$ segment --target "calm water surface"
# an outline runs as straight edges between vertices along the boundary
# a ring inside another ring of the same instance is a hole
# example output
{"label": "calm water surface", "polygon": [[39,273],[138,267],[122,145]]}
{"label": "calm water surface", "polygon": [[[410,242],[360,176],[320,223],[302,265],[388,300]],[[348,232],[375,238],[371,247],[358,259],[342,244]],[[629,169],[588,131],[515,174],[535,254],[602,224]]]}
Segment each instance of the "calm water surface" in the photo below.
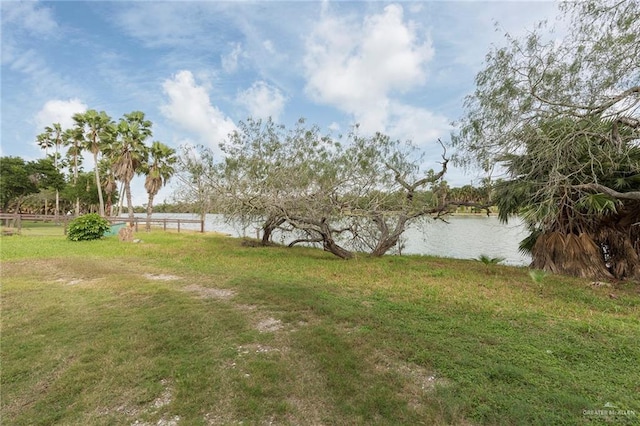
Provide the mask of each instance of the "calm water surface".
{"label": "calm water surface", "polygon": [[[519,266],[528,265],[531,261],[530,257],[519,252],[518,244],[528,234],[521,220],[514,218],[507,224],[501,224],[496,216],[453,216],[447,219],[448,223],[430,220],[423,223],[415,224],[408,229],[403,236],[403,245],[402,254],[418,254],[465,259],[474,259],[482,255],[505,258],[504,264]],[[223,216],[211,214],[206,217],[205,230],[219,232],[238,237],[247,236],[256,238],[256,231],[254,227],[245,229],[225,222]],[[199,219],[198,215],[191,214],[155,213],[153,218],[168,218]],[[201,229],[199,224],[181,224],[182,229]],[[283,237],[276,234],[274,240],[281,242],[286,242]],[[139,217],[145,217],[145,214],[138,214]]]}

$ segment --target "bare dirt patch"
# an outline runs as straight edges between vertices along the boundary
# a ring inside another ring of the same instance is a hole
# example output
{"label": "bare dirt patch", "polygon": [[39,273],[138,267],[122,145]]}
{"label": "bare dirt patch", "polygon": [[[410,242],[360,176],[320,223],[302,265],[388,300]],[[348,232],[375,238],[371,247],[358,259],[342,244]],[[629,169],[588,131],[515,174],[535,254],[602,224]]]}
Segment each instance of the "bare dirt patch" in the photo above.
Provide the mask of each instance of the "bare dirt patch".
{"label": "bare dirt patch", "polygon": [[283,328],[283,324],[280,320],[269,317],[258,322],[255,328],[262,333],[267,332],[273,332],[281,330]]}
{"label": "bare dirt patch", "polygon": [[420,410],[424,403],[424,395],[433,393],[437,387],[445,387],[450,385],[449,381],[436,372],[415,364],[405,362],[391,359],[383,355],[378,355],[379,357],[376,363],[376,369],[383,372],[391,372],[400,376],[405,379],[406,383],[404,386],[404,394],[409,398],[408,403],[413,409]]}
{"label": "bare dirt patch", "polygon": [[234,291],[227,289],[204,287],[196,284],[192,284],[184,287],[184,291],[190,292],[195,294],[201,298],[211,298],[225,300],[229,299],[235,296],[236,294]]}
{"label": "bare dirt patch", "polygon": [[255,353],[256,354],[261,354],[275,352],[281,352],[281,349],[270,346],[259,344],[249,344],[245,345],[242,345],[237,348],[239,356]]}
{"label": "bare dirt patch", "polygon": [[173,275],[165,274],[154,274],[148,273],[143,275],[146,279],[152,280],[165,281],[170,281],[177,280],[181,279],[181,277]]}
{"label": "bare dirt patch", "polygon": [[[145,407],[134,407],[124,404],[114,409],[105,409],[97,411],[99,416],[104,416],[113,413],[123,414],[129,417],[138,417],[152,415],[162,408],[169,405],[173,400],[173,396],[174,392],[170,380],[164,378],[161,382],[163,388],[162,393],[155,400]],[[166,414],[155,422],[148,422],[137,419],[130,425],[141,426],[175,426],[179,424],[180,420],[180,416],[171,416]]]}

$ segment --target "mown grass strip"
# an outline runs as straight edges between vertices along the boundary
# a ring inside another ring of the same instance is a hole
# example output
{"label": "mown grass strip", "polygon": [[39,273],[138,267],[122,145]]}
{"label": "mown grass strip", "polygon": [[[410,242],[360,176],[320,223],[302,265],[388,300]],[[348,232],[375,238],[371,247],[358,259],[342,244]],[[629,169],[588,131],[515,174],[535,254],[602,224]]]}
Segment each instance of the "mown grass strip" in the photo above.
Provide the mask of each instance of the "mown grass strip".
{"label": "mown grass strip", "polygon": [[[535,283],[524,268],[486,267],[476,262],[416,256],[342,261],[316,249],[244,247],[239,240],[208,234],[140,233],[141,244],[120,243],[115,236],[94,242],[69,242],[60,237],[4,236],[0,242],[2,261],[2,413],[7,424],[118,424],[172,422],[191,424],[275,423],[280,424],[563,424],[638,423],[640,375],[636,366],[640,360],[640,297],[637,285],[592,286],[589,281],[551,276]],[[613,416],[602,416],[605,407],[616,407]]]}

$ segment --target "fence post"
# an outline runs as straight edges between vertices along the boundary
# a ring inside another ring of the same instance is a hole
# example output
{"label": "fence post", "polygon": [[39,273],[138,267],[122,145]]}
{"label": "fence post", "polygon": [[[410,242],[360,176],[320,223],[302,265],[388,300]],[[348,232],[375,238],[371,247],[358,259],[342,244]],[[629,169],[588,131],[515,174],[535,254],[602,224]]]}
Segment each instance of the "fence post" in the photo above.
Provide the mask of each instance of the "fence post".
{"label": "fence post", "polygon": [[178,233],[180,233],[180,219],[177,220]]}

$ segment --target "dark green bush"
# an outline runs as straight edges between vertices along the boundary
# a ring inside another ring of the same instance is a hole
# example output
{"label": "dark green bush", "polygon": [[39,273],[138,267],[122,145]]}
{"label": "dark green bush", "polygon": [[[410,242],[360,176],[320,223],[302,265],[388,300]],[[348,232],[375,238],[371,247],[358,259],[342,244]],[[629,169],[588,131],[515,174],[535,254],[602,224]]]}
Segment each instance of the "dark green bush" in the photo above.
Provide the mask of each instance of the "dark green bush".
{"label": "dark green bush", "polygon": [[108,221],[97,214],[93,213],[80,216],[70,222],[68,227],[67,238],[72,241],[93,240],[102,238],[105,233],[110,229],[110,225]]}

